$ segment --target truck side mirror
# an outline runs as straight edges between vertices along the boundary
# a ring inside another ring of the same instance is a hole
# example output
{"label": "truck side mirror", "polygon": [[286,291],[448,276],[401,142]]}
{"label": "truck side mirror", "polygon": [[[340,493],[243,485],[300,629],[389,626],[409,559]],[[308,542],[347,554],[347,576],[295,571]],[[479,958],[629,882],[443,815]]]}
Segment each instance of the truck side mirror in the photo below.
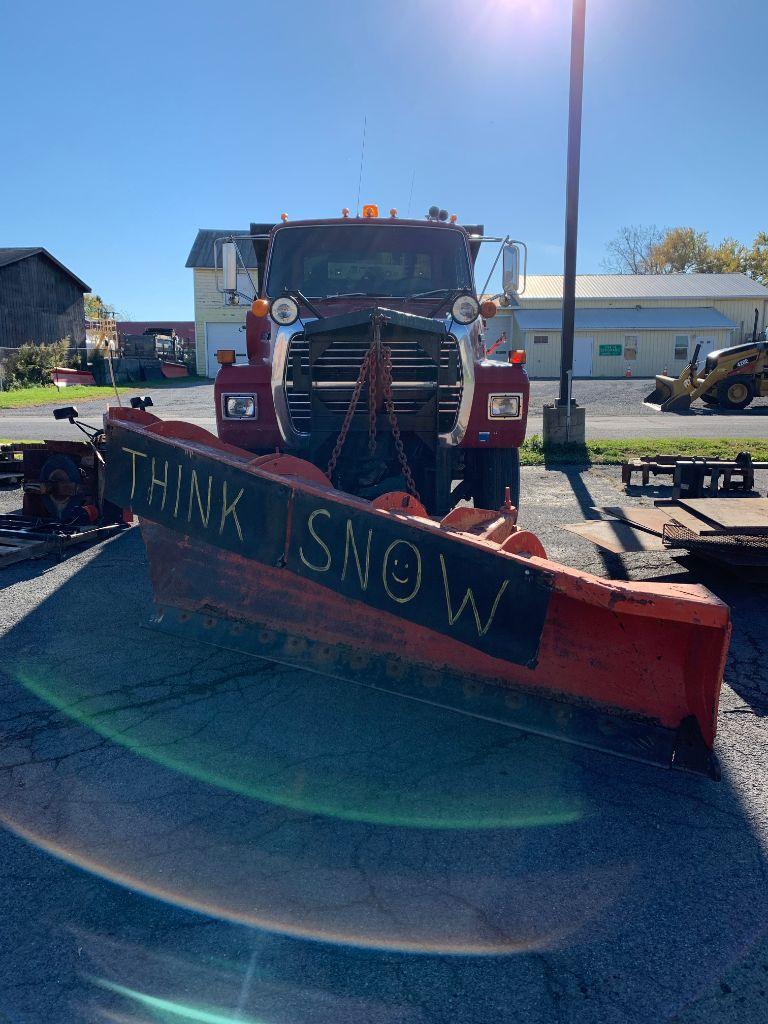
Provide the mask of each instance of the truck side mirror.
{"label": "truck side mirror", "polygon": [[73,406],[58,408],[53,410],[53,417],[57,420],[67,420],[71,422],[78,418],[79,414],[77,408]]}
{"label": "truck side mirror", "polygon": [[502,258],[502,289],[505,295],[509,297],[519,291],[520,279],[520,251],[517,245],[512,243],[508,243],[504,245]]}
{"label": "truck side mirror", "polygon": [[235,242],[223,242],[221,247],[222,251],[222,259],[223,291],[233,293],[237,292],[237,250]]}

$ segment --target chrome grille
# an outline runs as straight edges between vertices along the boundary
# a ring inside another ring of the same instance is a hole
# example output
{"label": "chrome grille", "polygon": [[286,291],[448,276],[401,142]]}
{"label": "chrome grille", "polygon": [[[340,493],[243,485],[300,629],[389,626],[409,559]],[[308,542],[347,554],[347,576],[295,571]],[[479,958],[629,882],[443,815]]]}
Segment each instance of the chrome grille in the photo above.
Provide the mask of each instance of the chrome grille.
{"label": "chrome grille", "polygon": [[[341,417],[348,408],[359,369],[368,347],[368,339],[358,336],[340,336],[323,354],[316,364],[315,386],[321,389],[324,403]],[[412,413],[431,396],[434,384],[423,380],[434,372],[431,362],[415,341],[393,341],[388,339],[386,343],[392,351],[394,408],[396,413]],[[309,344],[303,333],[296,333],[290,340],[286,361],[285,385],[288,410],[294,429],[307,434],[310,429],[310,397],[309,392],[293,387],[293,362],[295,356],[299,356],[303,373],[309,373]],[[443,343],[441,350],[441,367],[447,369],[450,364],[451,354],[455,353],[458,372],[458,384],[439,386],[438,427],[440,433],[450,432],[456,424],[462,391],[462,367],[456,339],[450,334]]]}

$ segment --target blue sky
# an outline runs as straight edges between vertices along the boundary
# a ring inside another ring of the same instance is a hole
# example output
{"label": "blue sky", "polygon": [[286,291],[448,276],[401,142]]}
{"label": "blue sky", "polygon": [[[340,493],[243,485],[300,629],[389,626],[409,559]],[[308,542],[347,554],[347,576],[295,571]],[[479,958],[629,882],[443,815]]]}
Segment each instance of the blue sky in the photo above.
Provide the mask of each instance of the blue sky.
{"label": "blue sky", "polygon": [[[420,215],[434,202],[493,233],[510,233],[530,243],[530,272],[561,273],[570,14],[570,0],[286,0],[219,5],[208,0],[134,0],[129,4],[3,0],[0,48],[3,160],[0,199],[0,245],[44,245],[109,301],[135,319],[192,318],[192,273],[183,267],[197,227],[237,227],[280,217],[335,215],[356,200],[363,117],[369,118],[361,199],[405,212],[415,171],[411,214]],[[579,271],[598,272],[606,243],[623,223],[692,224],[716,240],[729,233],[747,242],[768,223],[765,42],[768,19],[766,0],[588,0],[579,250]]]}

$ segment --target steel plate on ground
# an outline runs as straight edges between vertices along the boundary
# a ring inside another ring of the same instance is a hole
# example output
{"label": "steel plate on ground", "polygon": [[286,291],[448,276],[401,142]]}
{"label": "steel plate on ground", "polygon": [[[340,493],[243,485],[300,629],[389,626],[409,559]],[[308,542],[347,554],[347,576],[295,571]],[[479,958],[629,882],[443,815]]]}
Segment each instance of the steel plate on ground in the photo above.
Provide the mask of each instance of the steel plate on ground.
{"label": "steel plate on ground", "polygon": [[707,521],[725,528],[752,527],[764,527],[768,530],[768,499],[754,498],[726,498],[680,499],[681,505]]}
{"label": "steel plate on ground", "polygon": [[661,536],[663,531],[663,527],[670,522],[671,516],[666,510],[644,507],[627,507],[607,506],[605,507],[596,507],[596,511],[604,513],[642,529]]}
{"label": "steel plate on ground", "polygon": [[596,520],[580,523],[564,525],[565,529],[588,540],[597,546],[618,554],[643,551],[663,550],[664,546],[661,537],[651,534],[644,530],[638,529],[627,523],[619,521]]}

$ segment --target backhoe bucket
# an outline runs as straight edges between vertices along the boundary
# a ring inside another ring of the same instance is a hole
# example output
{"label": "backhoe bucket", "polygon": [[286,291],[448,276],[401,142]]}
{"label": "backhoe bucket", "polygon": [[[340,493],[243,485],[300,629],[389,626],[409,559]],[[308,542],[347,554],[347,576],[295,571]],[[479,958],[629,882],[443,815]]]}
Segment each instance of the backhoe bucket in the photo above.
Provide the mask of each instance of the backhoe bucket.
{"label": "backhoe bucket", "polygon": [[689,410],[691,405],[690,391],[684,391],[669,398],[661,404],[661,412],[670,412],[681,413]]}
{"label": "backhoe bucket", "polygon": [[701,586],[605,580],[551,561],[535,536],[517,528],[515,511],[456,508],[441,521],[430,519],[416,500],[399,492],[368,502],[335,489],[315,465],[280,453],[256,458],[192,424],[162,421],[143,410],[112,408],[106,415],[107,499],[138,514],[148,554],[155,604],[154,625],[165,632],[293,665],[532,732],[657,765],[719,776],[713,746],[719,693],[730,630],[728,608]]}
{"label": "backhoe bucket", "polygon": [[674,386],[677,382],[676,379],[666,376],[661,375],[656,377],[656,384],[654,390],[645,397],[644,404],[660,408],[673,394]]}

